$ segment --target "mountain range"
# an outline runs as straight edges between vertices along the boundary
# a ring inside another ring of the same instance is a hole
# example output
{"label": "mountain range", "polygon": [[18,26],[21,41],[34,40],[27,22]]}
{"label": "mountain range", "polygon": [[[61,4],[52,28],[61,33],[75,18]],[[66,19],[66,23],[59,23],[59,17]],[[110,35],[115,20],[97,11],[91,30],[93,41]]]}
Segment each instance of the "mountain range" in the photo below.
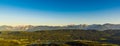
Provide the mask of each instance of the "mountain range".
{"label": "mountain range", "polygon": [[75,29],[88,30],[97,30],[101,31],[108,30],[120,30],[120,24],[111,24],[107,23],[105,24],[94,24],[90,25],[84,24],[77,25],[73,25],[59,26],[34,26],[30,25],[22,26],[13,26],[15,27],[11,26],[5,26],[7,25],[0,26],[0,31],[34,31],[47,30],[52,30],[65,29]]}

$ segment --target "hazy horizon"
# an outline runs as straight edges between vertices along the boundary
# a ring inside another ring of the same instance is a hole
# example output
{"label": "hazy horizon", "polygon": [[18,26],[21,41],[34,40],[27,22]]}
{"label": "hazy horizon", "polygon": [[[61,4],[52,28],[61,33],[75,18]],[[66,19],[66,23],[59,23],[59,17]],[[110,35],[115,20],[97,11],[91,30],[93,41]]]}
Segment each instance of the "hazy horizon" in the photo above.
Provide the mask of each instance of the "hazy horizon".
{"label": "hazy horizon", "polygon": [[[98,25],[111,24],[115,24],[113,23],[105,23],[101,24],[99,23],[96,23],[92,24],[65,24],[61,25],[63,24],[59,25],[32,25],[28,24],[20,25],[21,24],[13,25],[0,25],[1,26],[11,26],[15,27],[20,26],[62,26],[75,25]],[[117,25],[116,23],[115,25]],[[120,25],[119,23],[118,25]]]}
{"label": "hazy horizon", "polygon": [[28,0],[30,1],[26,0],[0,0],[0,25],[10,25],[14,26],[21,25],[47,25],[54,26],[65,25],[76,24],[74,25],[79,24],[102,24],[107,23],[118,24],[120,23],[119,19],[120,21],[120,3],[119,3],[120,1],[116,0],[90,0],[92,1],[88,0],[68,0],[70,1],[64,0],[52,0],[54,1],[46,0]]}

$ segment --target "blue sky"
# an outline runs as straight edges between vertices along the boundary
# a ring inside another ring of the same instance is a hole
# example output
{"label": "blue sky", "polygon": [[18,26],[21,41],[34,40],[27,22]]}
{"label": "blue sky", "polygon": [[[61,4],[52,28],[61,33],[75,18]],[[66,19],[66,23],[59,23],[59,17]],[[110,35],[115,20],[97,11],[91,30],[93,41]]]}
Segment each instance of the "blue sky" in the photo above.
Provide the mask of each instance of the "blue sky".
{"label": "blue sky", "polygon": [[0,0],[0,25],[60,25],[77,24],[99,24],[108,23],[119,24],[120,22],[120,1],[118,0]]}

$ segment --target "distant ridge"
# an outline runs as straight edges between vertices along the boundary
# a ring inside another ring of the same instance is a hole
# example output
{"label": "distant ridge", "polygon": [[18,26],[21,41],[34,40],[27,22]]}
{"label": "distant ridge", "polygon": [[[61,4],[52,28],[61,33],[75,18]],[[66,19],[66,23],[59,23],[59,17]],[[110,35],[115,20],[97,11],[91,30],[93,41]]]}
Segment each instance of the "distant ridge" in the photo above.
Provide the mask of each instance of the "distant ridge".
{"label": "distant ridge", "polygon": [[11,26],[5,26],[7,25],[0,26],[0,31],[34,31],[47,30],[52,30],[65,29],[75,29],[88,30],[97,30],[101,31],[108,30],[120,30],[120,24],[113,24],[108,23],[104,24],[96,24],[88,25],[86,24],[74,25],[60,26],[34,26],[30,25],[22,26],[13,26],[15,27]]}

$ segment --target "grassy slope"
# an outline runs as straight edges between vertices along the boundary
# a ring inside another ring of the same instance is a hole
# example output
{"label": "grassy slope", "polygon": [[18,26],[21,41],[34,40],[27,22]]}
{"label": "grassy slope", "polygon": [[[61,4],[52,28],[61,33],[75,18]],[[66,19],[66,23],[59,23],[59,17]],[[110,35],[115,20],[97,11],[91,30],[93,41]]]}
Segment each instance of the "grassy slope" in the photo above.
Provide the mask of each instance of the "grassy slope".
{"label": "grassy slope", "polygon": [[[117,45],[112,44],[97,42],[94,41],[103,40],[109,39],[107,38],[111,36],[112,35],[105,32],[97,31],[90,30],[92,31],[75,30],[55,30],[53,31],[43,31],[29,32],[20,31],[22,32],[16,32],[2,31],[0,35],[0,46],[2,45],[3,46],[17,46],[15,45],[20,46],[22,46],[35,43],[35,44],[39,44],[54,43],[65,44],[69,45],[66,43],[75,43],[85,45],[89,45],[89,46],[93,45],[98,46],[103,46],[108,45],[115,46]],[[76,40],[78,41],[75,41]]]}

